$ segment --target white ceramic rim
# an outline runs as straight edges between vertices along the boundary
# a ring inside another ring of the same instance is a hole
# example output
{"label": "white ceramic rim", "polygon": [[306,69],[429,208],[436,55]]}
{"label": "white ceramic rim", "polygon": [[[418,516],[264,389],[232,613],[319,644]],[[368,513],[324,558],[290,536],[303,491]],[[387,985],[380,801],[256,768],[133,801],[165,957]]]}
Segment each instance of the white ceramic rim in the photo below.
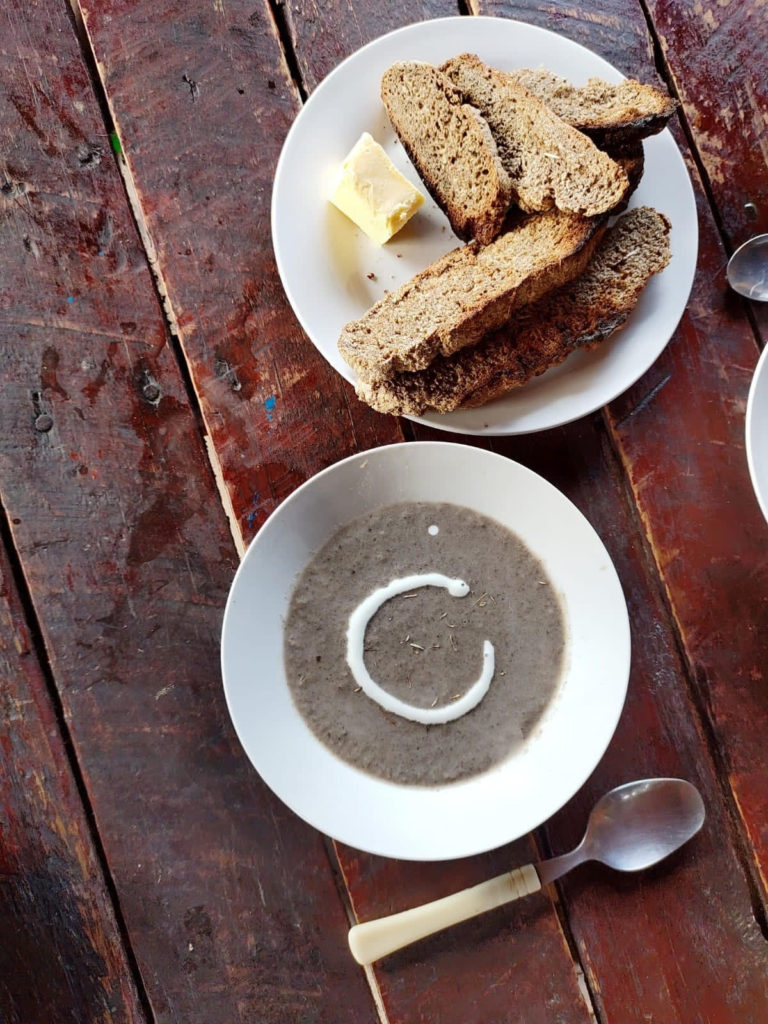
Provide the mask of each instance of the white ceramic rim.
{"label": "white ceramic rim", "polygon": [[745,428],[747,460],[753,488],[763,515],[768,523],[768,346],[761,354],[754,372],[748,396]]}
{"label": "white ceramic rim", "polygon": [[[333,838],[375,854],[415,860],[441,860],[469,855],[501,845],[531,831],[558,810],[581,786],[598,763],[612,736],[624,703],[630,668],[630,630],[621,584],[606,549],[586,519],[570,501],[543,478],[517,463],[485,450],[444,442],[418,442],[388,446],[352,456],[313,476],[278,507],[250,545],[232,585],[225,612],[222,635],[222,669],[227,705],[244,750],[266,783],[301,818]],[[292,704],[282,666],[282,622],[295,577],[311,555],[340,525],[369,508],[406,500],[450,501],[470,507],[512,526],[544,564],[564,607],[568,633],[568,665],[559,693],[545,713],[536,734],[505,763],[475,778],[439,787],[400,786],[369,775],[341,761],[316,739]]]}

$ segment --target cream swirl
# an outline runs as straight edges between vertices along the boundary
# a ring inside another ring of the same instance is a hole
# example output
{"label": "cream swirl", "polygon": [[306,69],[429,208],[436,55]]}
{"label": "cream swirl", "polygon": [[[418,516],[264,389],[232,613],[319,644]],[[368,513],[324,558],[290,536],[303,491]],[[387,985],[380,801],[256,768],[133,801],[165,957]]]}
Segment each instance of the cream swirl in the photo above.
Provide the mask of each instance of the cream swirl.
{"label": "cream swirl", "polygon": [[387,692],[370,676],[364,661],[364,645],[366,629],[371,619],[384,603],[395,597],[422,587],[431,586],[445,588],[453,597],[465,597],[469,592],[469,585],[461,579],[452,579],[438,573],[426,573],[397,579],[371,593],[354,610],[348,619],[346,660],[356,682],[367,696],[387,711],[421,724],[444,724],[462,717],[478,705],[488,691],[495,669],[494,647],[488,639],[483,642],[483,667],[479,677],[460,698],[446,705],[433,708],[418,707],[402,700]]}

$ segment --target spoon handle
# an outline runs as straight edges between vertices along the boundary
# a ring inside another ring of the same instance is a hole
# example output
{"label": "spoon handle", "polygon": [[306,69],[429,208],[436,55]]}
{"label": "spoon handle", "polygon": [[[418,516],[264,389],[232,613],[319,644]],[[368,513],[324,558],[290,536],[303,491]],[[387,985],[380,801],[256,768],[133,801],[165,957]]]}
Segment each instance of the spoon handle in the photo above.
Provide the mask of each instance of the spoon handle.
{"label": "spoon handle", "polygon": [[349,933],[349,945],[355,960],[362,965],[366,965],[426,936],[501,905],[537,891],[542,887],[534,865],[527,865],[433,902],[386,917],[353,926]]}

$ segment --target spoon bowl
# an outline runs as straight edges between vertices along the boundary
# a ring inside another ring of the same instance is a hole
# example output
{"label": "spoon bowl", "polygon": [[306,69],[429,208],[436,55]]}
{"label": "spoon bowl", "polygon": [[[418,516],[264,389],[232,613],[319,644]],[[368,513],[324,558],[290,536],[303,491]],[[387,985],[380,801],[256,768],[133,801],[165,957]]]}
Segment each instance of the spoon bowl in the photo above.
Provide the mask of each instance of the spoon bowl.
{"label": "spoon bowl", "polygon": [[705,814],[702,798],[695,787],[686,781],[677,779],[652,779],[627,784],[611,791],[598,802],[589,819],[584,845],[592,852],[592,858],[620,871],[638,871],[657,863],[689,840],[702,826]]}
{"label": "spoon bowl", "polygon": [[702,798],[694,786],[682,779],[656,778],[636,781],[618,787],[601,798],[591,812],[584,837],[578,847],[564,855],[520,868],[434,902],[383,918],[354,926],[349,933],[350,950],[358,963],[367,964],[427,935],[539,890],[579,864],[593,859],[623,872],[639,871],[659,862],[692,838],[703,825],[705,814]]}
{"label": "spoon bowl", "polygon": [[762,234],[753,237],[742,244],[732,255],[727,265],[727,278],[730,285],[735,291],[745,297],[760,301],[768,301],[768,234]]}
{"label": "spoon bowl", "polygon": [[591,860],[596,860],[619,871],[629,872],[641,870],[659,862],[689,840],[702,826],[705,814],[702,798],[694,786],[684,780],[669,778],[656,778],[632,782],[616,788],[602,797],[591,811],[584,837],[578,847],[569,853],[540,863],[537,868],[542,885],[550,883],[578,864]]}

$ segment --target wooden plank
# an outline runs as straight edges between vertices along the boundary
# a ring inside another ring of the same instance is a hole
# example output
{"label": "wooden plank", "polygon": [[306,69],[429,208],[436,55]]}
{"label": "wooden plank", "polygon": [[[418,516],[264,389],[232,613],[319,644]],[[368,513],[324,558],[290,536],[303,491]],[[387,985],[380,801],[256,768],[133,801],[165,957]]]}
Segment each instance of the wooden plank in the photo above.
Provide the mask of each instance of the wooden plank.
{"label": "wooden plank", "polygon": [[563,4],[550,0],[533,5],[524,0],[471,0],[471,6],[475,14],[508,18],[545,28],[590,49],[612,63],[625,75],[639,77],[646,82],[660,84],[654,66],[652,41],[648,33],[639,0],[611,0],[604,4]]}
{"label": "wooden plank", "polygon": [[768,123],[765,112],[768,107],[768,85],[762,70],[768,48],[768,22],[758,3],[680,5],[666,0],[651,0],[648,6],[666,65],[667,72],[680,101],[716,208],[720,227],[725,232],[726,250],[712,268],[716,285],[723,293],[723,303],[739,316],[745,307],[757,325],[763,345],[768,338],[768,311],[764,303],[742,300],[728,289],[726,274],[727,255],[751,236],[768,232]]}
{"label": "wooden plank", "polygon": [[81,5],[147,230],[157,251],[156,268],[189,363],[205,422],[244,535],[249,538],[283,498],[311,473],[361,448],[403,439],[396,421],[372,414],[308,342],[288,306],[275,267],[269,227],[272,180],[282,141],[299,108],[299,99],[281,51],[267,1],[214,3],[198,10],[181,0],[168,0],[116,10],[86,0]]}
{"label": "wooden plank", "polygon": [[[768,40],[768,26],[758,4],[678,5],[652,1],[649,6],[729,243],[727,252],[713,239],[701,247],[700,275],[712,284],[695,292],[690,322],[684,324],[689,345],[672,366],[662,365],[650,409],[637,392],[627,395],[614,411],[615,428],[642,510],[659,501],[662,515],[655,517],[649,534],[665,574],[688,657],[724,752],[724,769],[728,771],[738,809],[756,853],[755,868],[764,901],[768,890],[768,833],[765,790],[768,775],[762,766],[759,720],[766,708],[760,689],[768,658],[764,625],[768,621],[766,529],[746,477],[743,418],[756,356],[743,331],[745,307],[758,327],[763,344],[768,336],[768,312],[763,304],[743,302],[726,289],[724,274],[728,252],[753,234],[768,232],[768,164],[764,110],[768,93],[762,69]],[[675,405],[693,386],[702,396],[700,420],[683,436],[664,466],[663,479],[682,479],[698,513],[692,521],[677,521],[660,474],[643,475],[665,443],[669,426],[682,418]],[[722,616],[742,607],[743,618],[724,640]],[[698,621],[697,609],[707,609],[705,621]]]}
{"label": "wooden plank", "polygon": [[[433,1024],[461,1024],[474,1019],[513,1024],[523,1018],[529,1024],[549,1024],[554,1016],[565,1024],[592,1021],[591,1002],[581,989],[582,968],[571,952],[550,894],[539,893],[414,944],[373,966],[389,1021],[421,1021]],[[440,898],[537,859],[537,847],[530,837],[480,856],[454,861],[418,864],[375,857],[338,845],[339,858],[358,919],[369,920]]]}
{"label": "wooden plank", "polygon": [[374,39],[406,25],[433,18],[455,16],[461,13],[460,0],[421,0],[417,3],[392,0],[386,4],[373,4],[363,11],[354,0],[337,0],[319,10],[317,4],[300,0],[287,0],[283,7],[291,42],[291,49],[295,54],[302,87],[307,94],[313,91],[317,84],[346,57]]}
{"label": "wooden plank", "polygon": [[[164,324],[65,2],[46,0],[31,8],[15,5],[0,14],[0,122],[3,126],[0,267],[3,401],[0,405],[0,488],[127,927],[156,1021],[366,1021],[375,1017],[368,987],[345,950],[346,917],[322,840],[278,803],[249,768],[233,734],[221,691],[218,645],[222,608],[238,561],[178,363],[168,342]],[[79,962],[72,985],[84,984],[97,967],[92,955]],[[79,892],[61,892],[62,909],[80,911]],[[344,998],[329,1005],[324,992],[342,989]]]}
{"label": "wooden plank", "polygon": [[648,7],[710,185],[722,222],[733,247],[752,235],[768,232],[768,127],[765,112],[768,107],[768,84],[763,70],[768,44],[768,24],[761,4],[753,2],[730,4],[706,3],[680,6],[671,0],[650,0]]}
{"label": "wooden plank", "polygon": [[116,922],[115,915],[47,685],[24,614],[5,547],[0,545],[0,773],[2,780],[0,872],[0,1019],[9,1022],[55,1020],[61,1024],[142,1022],[146,1020]]}
{"label": "wooden plank", "polygon": [[[674,343],[647,376],[610,408],[610,422],[668,595],[699,699],[713,730],[737,805],[754,850],[756,877],[765,900],[768,868],[768,834],[765,823],[765,795],[768,779],[761,723],[766,709],[761,684],[768,661],[765,626],[768,622],[768,565],[765,526],[750,484],[745,456],[744,415],[749,385],[757,354],[748,326],[718,294],[710,273],[723,254],[710,223],[704,217],[698,276],[690,308]],[[679,516],[681,495],[689,513]]]}

